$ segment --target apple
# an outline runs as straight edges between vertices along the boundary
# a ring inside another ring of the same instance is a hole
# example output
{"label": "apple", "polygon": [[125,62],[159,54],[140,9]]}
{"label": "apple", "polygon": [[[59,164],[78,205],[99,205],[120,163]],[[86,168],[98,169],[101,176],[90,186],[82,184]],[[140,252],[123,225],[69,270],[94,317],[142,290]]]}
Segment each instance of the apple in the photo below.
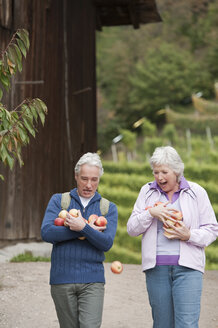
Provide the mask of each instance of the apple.
{"label": "apple", "polygon": [[154,206],[157,206],[164,203],[159,201],[158,201],[156,202],[155,202]]}
{"label": "apple", "polygon": [[180,211],[174,210],[174,212],[173,210],[171,214],[173,215],[171,215],[172,217],[173,218],[177,220],[182,220],[183,216],[182,212]]}
{"label": "apple", "polygon": [[54,224],[57,226],[64,226],[64,224],[65,220],[62,218],[58,217],[54,220]]}
{"label": "apple", "polygon": [[120,274],[123,270],[123,266],[121,262],[119,261],[113,261],[111,265],[111,271],[116,274]]}
{"label": "apple", "polygon": [[106,226],[107,224],[107,219],[103,216],[99,216],[96,220],[94,224],[97,226],[101,226],[99,227],[103,226]]}
{"label": "apple", "polygon": [[59,219],[60,218],[66,219],[66,216],[68,212],[67,210],[61,210],[58,215]]}
{"label": "apple", "polygon": [[[181,221],[183,217],[183,215],[181,211],[175,210],[173,211],[172,211],[171,215],[172,219],[179,221]],[[175,222],[169,219],[165,221],[168,222],[172,223],[175,227],[179,227],[180,225],[180,223],[179,222]],[[169,233],[165,231],[164,230],[164,234],[166,237],[171,235],[169,234],[171,233]],[[166,227],[166,225],[163,225],[167,228],[173,230],[172,228]]]}
{"label": "apple", "polygon": [[98,219],[98,215],[94,214],[93,214],[91,215],[90,215],[88,219],[88,223],[96,223],[94,222]]}
{"label": "apple", "polygon": [[70,215],[74,217],[78,217],[79,215],[78,210],[76,209],[71,209],[69,212]]}

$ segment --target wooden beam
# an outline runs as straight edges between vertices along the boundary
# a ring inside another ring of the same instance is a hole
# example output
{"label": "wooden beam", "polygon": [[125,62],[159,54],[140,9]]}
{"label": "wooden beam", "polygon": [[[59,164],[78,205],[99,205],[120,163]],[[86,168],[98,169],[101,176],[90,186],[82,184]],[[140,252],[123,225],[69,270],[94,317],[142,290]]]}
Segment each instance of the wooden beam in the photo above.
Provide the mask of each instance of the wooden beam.
{"label": "wooden beam", "polygon": [[137,29],[140,27],[139,18],[137,14],[135,3],[135,1],[134,0],[130,0],[130,3],[128,5],[128,13],[129,11],[130,20],[134,28]]}

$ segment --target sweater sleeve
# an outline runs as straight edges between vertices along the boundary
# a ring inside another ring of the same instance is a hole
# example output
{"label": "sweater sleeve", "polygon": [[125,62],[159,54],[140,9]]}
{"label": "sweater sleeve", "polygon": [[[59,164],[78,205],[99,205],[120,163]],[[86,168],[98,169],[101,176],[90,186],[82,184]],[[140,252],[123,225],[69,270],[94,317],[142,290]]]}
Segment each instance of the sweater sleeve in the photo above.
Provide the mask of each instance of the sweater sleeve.
{"label": "sweater sleeve", "polygon": [[53,243],[65,241],[77,238],[82,235],[81,234],[81,233],[73,231],[71,231],[68,227],[62,226],[55,226],[54,223],[55,218],[57,218],[59,213],[61,210],[61,194],[54,194],[51,198],[46,209],[45,213],[41,227],[41,235],[43,240],[47,242]]}
{"label": "sweater sleeve", "polygon": [[214,211],[211,204],[207,193],[206,190],[199,186],[197,196],[198,200],[199,220],[199,227],[191,227],[190,231],[191,235],[189,240],[187,241],[190,243],[196,246],[203,247],[205,247],[209,245],[214,241],[215,241],[218,235],[218,225]]}
{"label": "sweater sleeve", "polygon": [[148,185],[144,185],[141,189],[138,196],[136,201],[131,215],[127,223],[127,231],[130,236],[138,236],[146,232],[147,229],[151,226],[153,219],[153,218],[150,214],[149,210],[145,210],[146,206],[153,205],[154,201],[151,205],[149,202],[146,202],[146,193],[148,189]]}
{"label": "sweater sleeve", "polygon": [[86,237],[89,242],[99,250],[106,252],[107,251],[112,247],[116,232],[117,226],[118,217],[118,213],[116,205],[114,203],[110,202],[109,210],[106,216],[107,220],[107,227],[105,231],[100,232],[94,229],[87,224],[86,225],[82,231],[81,229],[81,234]]}

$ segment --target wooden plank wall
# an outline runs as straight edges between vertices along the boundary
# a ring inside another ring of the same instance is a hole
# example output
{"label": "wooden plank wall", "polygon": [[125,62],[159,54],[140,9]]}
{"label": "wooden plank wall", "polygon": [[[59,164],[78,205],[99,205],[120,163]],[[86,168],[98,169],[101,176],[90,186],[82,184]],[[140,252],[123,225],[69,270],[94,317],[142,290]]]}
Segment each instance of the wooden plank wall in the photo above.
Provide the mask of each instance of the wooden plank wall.
{"label": "wooden plank wall", "polygon": [[[0,240],[25,240],[35,239],[40,240],[40,228],[44,212],[49,199],[53,193],[69,190],[74,186],[74,166],[79,157],[87,151],[96,151],[97,144],[96,137],[96,87],[95,64],[95,10],[90,0],[73,1],[69,0],[13,0],[11,26],[3,26],[0,22],[0,48],[3,49],[14,32],[19,28],[27,28],[30,34],[30,41],[31,47],[26,59],[23,63],[24,68],[21,74],[17,75],[13,82],[11,93],[3,98],[11,109],[25,98],[39,97],[47,104],[49,112],[44,128],[39,124],[36,139],[31,138],[31,144],[23,149],[24,166],[20,168],[17,164],[12,172],[0,165],[0,172],[5,176],[5,182],[0,182]],[[33,84],[22,84],[23,81],[34,81]]]}

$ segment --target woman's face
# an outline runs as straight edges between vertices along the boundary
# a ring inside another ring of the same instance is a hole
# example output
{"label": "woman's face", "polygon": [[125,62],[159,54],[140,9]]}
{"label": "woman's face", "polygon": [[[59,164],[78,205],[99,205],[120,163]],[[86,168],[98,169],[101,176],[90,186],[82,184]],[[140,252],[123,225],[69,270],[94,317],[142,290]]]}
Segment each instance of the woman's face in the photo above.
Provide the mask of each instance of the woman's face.
{"label": "woman's face", "polygon": [[167,193],[172,191],[174,192],[178,190],[179,185],[177,180],[177,176],[173,170],[167,166],[165,165],[161,165],[159,166],[154,166],[153,172],[154,176],[155,179],[157,183],[162,190]]}

